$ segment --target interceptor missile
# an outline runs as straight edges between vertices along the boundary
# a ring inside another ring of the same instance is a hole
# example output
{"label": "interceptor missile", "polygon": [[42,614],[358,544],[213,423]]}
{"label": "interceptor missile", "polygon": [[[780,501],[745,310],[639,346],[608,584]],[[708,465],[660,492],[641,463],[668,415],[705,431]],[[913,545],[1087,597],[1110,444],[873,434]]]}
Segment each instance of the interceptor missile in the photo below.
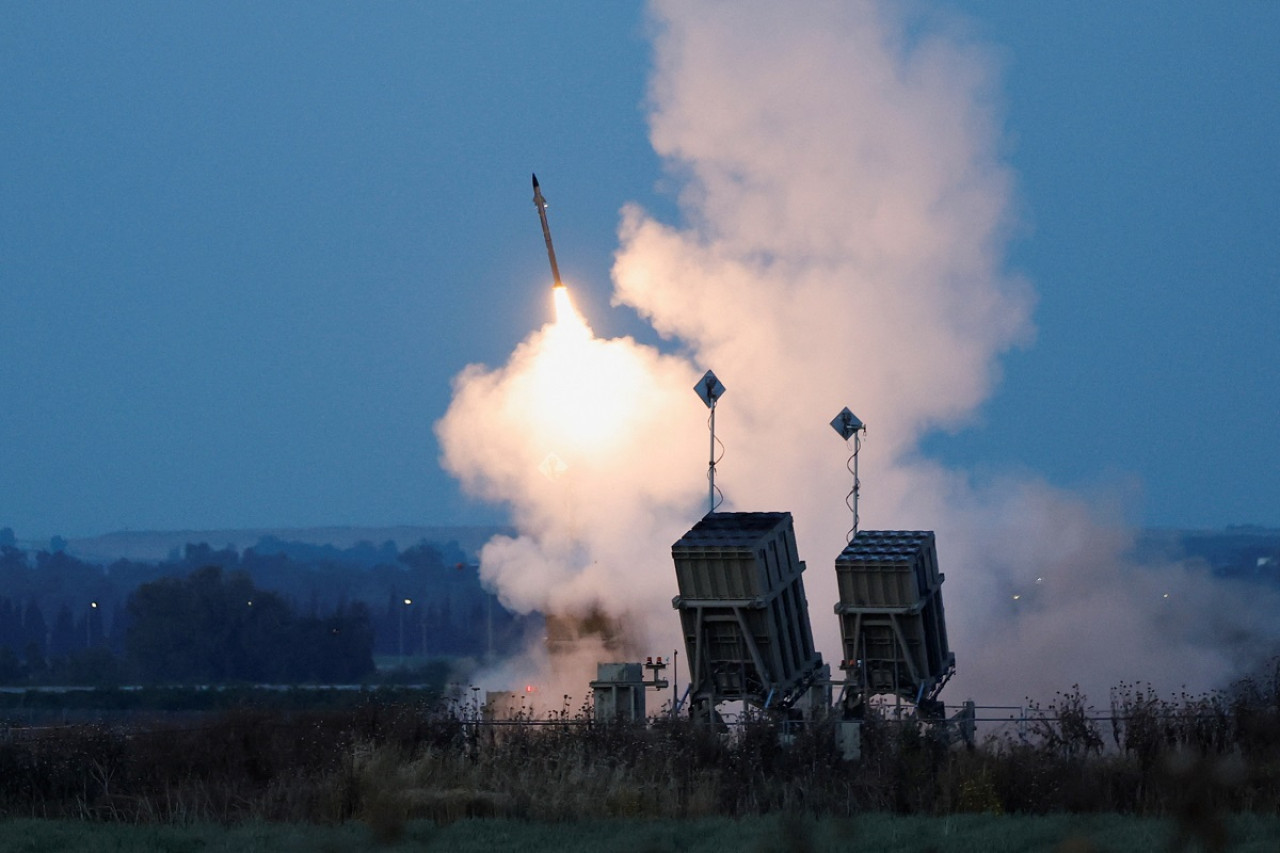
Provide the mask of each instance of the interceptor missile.
{"label": "interceptor missile", "polygon": [[539,183],[535,174],[532,175],[532,184],[534,193],[533,202],[538,210],[554,281],[553,288],[565,286],[561,281],[546,215],[546,201],[541,192]]}

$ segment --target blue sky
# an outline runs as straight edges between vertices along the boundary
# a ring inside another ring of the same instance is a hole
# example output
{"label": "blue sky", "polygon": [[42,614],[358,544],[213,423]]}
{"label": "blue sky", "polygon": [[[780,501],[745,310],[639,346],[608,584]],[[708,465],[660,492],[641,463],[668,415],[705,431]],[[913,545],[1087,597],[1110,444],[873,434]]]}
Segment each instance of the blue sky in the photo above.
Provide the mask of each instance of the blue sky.
{"label": "blue sky", "polygon": [[[537,170],[548,198],[561,269],[598,334],[657,338],[627,311],[608,305],[619,208],[630,200],[674,221],[676,184],[649,147],[644,105],[651,50],[641,4],[536,4],[5,4],[0,13],[0,425],[0,522],[24,538],[137,529],[464,523],[498,518],[494,510],[465,499],[439,467],[431,426],[447,409],[451,379],[468,362],[500,363],[524,334],[548,318],[545,260],[527,177]],[[968,31],[1000,67],[1006,155],[1017,176],[1020,222],[1007,261],[1037,292],[1035,342],[1003,358],[1004,381],[968,429],[927,439],[922,452],[985,475],[1014,467],[1073,488],[1139,482],[1135,520],[1166,526],[1280,525],[1280,450],[1272,423],[1280,410],[1280,155],[1280,5],[1266,2],[1009,4],[972,1],[940,6],[969,19]]]}

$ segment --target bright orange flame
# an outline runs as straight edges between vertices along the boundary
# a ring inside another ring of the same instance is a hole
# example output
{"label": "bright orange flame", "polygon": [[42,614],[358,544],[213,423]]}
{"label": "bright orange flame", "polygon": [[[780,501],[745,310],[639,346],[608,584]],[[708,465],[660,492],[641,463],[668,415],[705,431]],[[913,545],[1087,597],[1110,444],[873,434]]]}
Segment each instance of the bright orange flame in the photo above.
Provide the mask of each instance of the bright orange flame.
{"label": "bright orange flame", "polygon": [[[522,438],[520,453],[527,470],[541,471],[547,480],[558,483],[557,492],[566,502],[573,491],[613,464],[613,456],[633,435],[628,426],[648,416],[655,394],[662,393],[653,388],[653,357],[629,338],[596,338],[588,322],[574,306],[567,287],[552,287],[555,318],[523,344],[510,372],[503,376],[505,397],[499,404],[501,418],[510,417]],[[539,478],[533,485],[541,489],[545,483]]]}
{"label": "bright orange flame", "polygon": [[553,300],[557,325],[562,325],[569,322],[574,322],[580,326],[584,322],[573,306],[566,286],[562,285],[552,287]]}
{"label": "bright orange flame", "polygon": [[615,439],[617,424],[626,422],[634,404],[628,391],[632,375],[642,368],[629,349],[596,338],[587,322],[573,305],[567,286],[552,287],[556,319],[550,326],[537,362],[530,426],[561,458],[572,451],[590,451],[608,446]]}

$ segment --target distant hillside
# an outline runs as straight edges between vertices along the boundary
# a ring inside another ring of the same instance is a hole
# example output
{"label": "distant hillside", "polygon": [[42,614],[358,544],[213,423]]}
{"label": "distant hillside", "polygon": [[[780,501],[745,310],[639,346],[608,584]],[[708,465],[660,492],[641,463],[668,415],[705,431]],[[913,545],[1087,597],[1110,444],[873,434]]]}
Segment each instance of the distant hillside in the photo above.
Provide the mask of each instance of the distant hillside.
{"label": "distant hillside", "polygon": [[[515,534],[511,528],[492,526],[424,526],[285,528],[240,529],[192,531],[125,531],[67,541],[66,553],[89,563],[107,564],[121,558],[135,561],[154,562],[168,559],[189,544],[206,544],[215,549],[231,547],[239,553],[265,539],[346,549],[364,541],[379,547],[390,540],[400,551],[422,541],[443,545],[456,541],[458,548],[473,558],[494,534]],[[1280,583],[1280,529],[1241,525],[1216,530],[1148,529],[1137,534],[1134,556],[1140,561],[1155,563],[1202,559],[1217,576],[1255,579]]]}
{"label": "distant hillside", "polygon": [[107,564],[121,558],[136,561],[158,561],[167,559],[176,549],[180,553],[186,544],[207,544],[216,549],[231,547],[238,551],[252,547],[265,537],[292,542],[348,548],[360,542],[368,542],[378,545],[390,541],[402,550],[422,541],[444,544],[455,541],[459,548],[470,555],[475,555],[487,540],[496,534],[513,532],[506,528],[495,526],[396,526],[378,527],[274,528],[189,531],[123,531],[87,538],[69,540],[65,549],[68,554],[86,562]]}

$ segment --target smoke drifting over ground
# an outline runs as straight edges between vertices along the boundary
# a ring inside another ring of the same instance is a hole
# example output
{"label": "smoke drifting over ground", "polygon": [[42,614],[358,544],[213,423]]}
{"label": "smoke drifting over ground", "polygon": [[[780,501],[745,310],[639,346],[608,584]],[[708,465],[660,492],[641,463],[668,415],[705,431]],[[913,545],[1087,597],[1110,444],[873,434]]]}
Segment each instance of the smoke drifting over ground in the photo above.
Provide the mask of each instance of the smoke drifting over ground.
{"label": "smoke drifting over ground", "polygon": [[[1265,615],[1275,602],[1247,596],[1186,566],[1144,567],[1126,562],[1130,537],[1114,508],[1019,475],[983,485],[920,457],[916,448],[927,430],[962,426],[994,389],[1000,352],[1031,339],[1031,289],[1004,270],[1004,247],[1012,222],[1012,176],[1000,160],[1000,125],[992,63],[955,22],[935,17],[903,18],[900,7],[839,3],[784,7],[774,4],[659,2],[654,6],[655,60],[651,91],[652,143],[681,185],[682,225],[661,224],[636,207],[623,212],[615,271],[616,303],[633,308],[682,349],[682,356],[663,355],[629,340],[597,340],[583,324],[552,324],[527,338],[503,369],[470,368],[457,379],[455,401],[438,427],[446,465],[474,494],[510,504],[520,537],[495,540],[482,553],[482,571],[511,607],[582,613],[595,606],[625,618],[638,651],[670,648],[678,632],[669,546],[703,512],[704,412],[690,389],[704,368],[713,367],[729,388],[717,412],[727,450],[720,476],[730,510],[790,510],[795,516],[815,638],[828,661],[839,658],[833,561],[846,541],[847,450],[827,423],[846,404],[870,425],[862,457],[864,528],[935,529],[947,583],[942,587],[959,675],[945,696],[1001,704],[1079,684],[1099,700],[1118,680],[1148,680],[1165,689],[1213,687],[1264,652],[1277,633]],[[584,383],[565,385],[566,374],[591,370]]]}

